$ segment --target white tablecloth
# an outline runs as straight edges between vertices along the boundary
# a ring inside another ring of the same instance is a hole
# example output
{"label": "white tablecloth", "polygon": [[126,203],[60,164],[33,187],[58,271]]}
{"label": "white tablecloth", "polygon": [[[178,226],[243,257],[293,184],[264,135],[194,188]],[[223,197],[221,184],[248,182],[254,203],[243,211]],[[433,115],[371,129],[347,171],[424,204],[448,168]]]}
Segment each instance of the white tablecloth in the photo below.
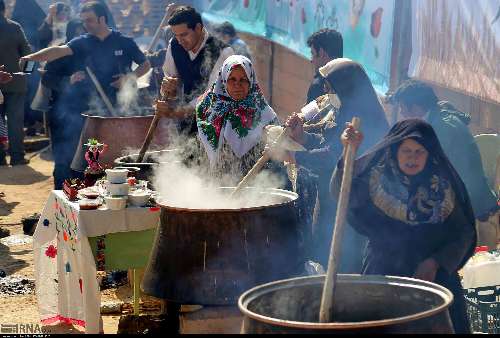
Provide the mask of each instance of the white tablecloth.
{"label": "white tablecloth", "polygon": [[463,269],[463,277],[462,284],[465,289],[469,288],[473,288],[491,286],[495,286],[500,285],[500,259],[493,261],[487,261],[478,263],[471,265],[466,265]]}
{"label": "white tablecloth", "polygon": [[89,244],[88,237],[94,237],[111,233],[139,231],[154,228],[158,225],[160,212],[158,208],[129,208],[118,211],[104,210],[80,211],[77,203],[70,203],[62,191],[53,191],[50,195],[41,216],[34,235],[34,260],[37,300],[42,323],[46,325],[64,322],[84,327],[86,333],[98,333],[103,330],[100,321],[100,292],[96,277],[96,264]]}

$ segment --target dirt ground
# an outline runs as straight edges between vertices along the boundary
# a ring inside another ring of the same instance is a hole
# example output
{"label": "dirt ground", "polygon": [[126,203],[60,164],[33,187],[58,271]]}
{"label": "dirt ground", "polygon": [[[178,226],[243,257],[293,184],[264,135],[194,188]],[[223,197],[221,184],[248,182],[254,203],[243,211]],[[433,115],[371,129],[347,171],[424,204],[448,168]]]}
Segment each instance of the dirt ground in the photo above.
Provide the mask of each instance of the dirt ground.
{"label": "dirt ground", "polygon": [[[11,235],[23,236],[21,218],[42,212],[45,203],[53,187],[52,171],[54,166],[50,153],[43,153],[32,158],[29,165],[16,167],[0,166],[0,197],[0,227],[9,230]],[[237,307],[205,308],[194,306],[183,306],[181,318],[181,333],[239,333],[242,319]],[[40,325],[40,318],[38,312],[36,295],[33,291],[31,294],[13,296],[0,294],[0,325],[11,324],[23,324]],[[34,280],[34,257],[32,249],[32,241],[25,244],[13,244],[5,243],[5,238],[0,240],[0,270],[4,270],[7,276],[19,276],[26,279]],[[114,289],[101,290],[101,304],[121,304],[122,316],[132,312],[132,290],[128,284]],[[159,309],[158,300],[148,296],[141,295],[141,314],[151,314],[158,313]],[[117,333],[120,317],[120,313],[111,315],[103,315],[104,333],[109,334]],[[79,328],[62,324],[43,328],[47,333],[83,333]]]}
{"label": "dirt ground", "polygon": [[[34,213],[41,212],[53,186],[52,171],[54,166],[49,153],[43,153],[42,156],[38,155],[33,158],[28,166],[18,166],[14,167],[4,166],[0,167],[0,191],[6,195],[0,198],[0,226],[10,231],[11,235],[23,234],[21,219]],[[26,295],[12,296],[0,295],[0,324],[39,324],[40,320],[37,307],[37,300],[34,293]],[[17,245],[7,245],[0,243],[0,269],[5,271],[7,275],[19,275],[28,279],[34,279],[34,273],[32,243]],[[116,289],[102,290],[101,302],[107,302],[117,300],[131,302],[131,291],[128,285],[120,288],[118,293]],[[105,333],[117,333],[119,316],[103,316]],[[64,325],[60,325],[50,328],[50,332],[57,333],[81,333],[75,327]]]}

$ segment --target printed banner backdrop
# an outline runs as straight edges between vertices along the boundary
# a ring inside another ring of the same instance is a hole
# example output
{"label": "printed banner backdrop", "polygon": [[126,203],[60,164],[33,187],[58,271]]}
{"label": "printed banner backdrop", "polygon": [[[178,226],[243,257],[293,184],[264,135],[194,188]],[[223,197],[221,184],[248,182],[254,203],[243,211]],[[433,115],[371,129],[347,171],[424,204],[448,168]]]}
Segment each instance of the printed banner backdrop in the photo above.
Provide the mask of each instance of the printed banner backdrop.
{"label": "printed banner backdrop", "polygon": [[385,93],[389,85],[394,13],[394,0],[265,0],[197,0],[194,5],[203,12],[204,20],[218,23],[227,20],[233,23],[238,30],[257,35],[264,36],[308,58],[312,57],[306,42],[309,36],[322,28],[332,28],[341,32],[344,39],[344,55],[362,64],[365,68],[376,89],[380,92]]}
{"label": "printed banner backdrop", "polygon": [[413,33],[413,53],[409,71],[409,76],[428,81],[478,97],[495,102],[500,102],[500,0],[414,0],[412,4],[415,16],[412,29]]}
{"label": "printed banner backdrop", "polygon": [[257,0],[195,0],[195,7],[203,13],[203,19],[211,23],[221,23],[224,21],[229,21],[235,26],[237,30],[250,33],[257,35],[265,35],[265,25],[266,15],[265,10],[267,1]]}

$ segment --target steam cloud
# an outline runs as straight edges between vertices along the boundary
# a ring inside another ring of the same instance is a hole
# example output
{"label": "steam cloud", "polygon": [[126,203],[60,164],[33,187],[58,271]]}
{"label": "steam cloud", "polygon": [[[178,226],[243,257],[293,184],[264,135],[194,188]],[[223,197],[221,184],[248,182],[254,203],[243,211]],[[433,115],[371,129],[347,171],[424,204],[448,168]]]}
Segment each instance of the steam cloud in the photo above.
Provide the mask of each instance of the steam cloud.
{"label": "steam cloud", "polygon": [[[159,200],[161,204],[173,207],[191,209],[234,209],[266,206],[284,202],[290,200],[286,197],[275,193],[270,194],[268,189],[283,187],[283,179],[277,175],[268,171],[262,171],[254,180],[249,187],[233,198],[229,196],[233,189],[223,189],[233,187],[243,178],[231,170],[223,172],[217,171],[210,167],[207,156],[196,138],[187,138],[179,134],[174,140],[173,147],[178,150],[171,154],[164,155],[158,159],[159,165],[154,174],[153,185],[160,196]],[[186,163],[185,158],[186,154],[194,155],[194,161]]]}

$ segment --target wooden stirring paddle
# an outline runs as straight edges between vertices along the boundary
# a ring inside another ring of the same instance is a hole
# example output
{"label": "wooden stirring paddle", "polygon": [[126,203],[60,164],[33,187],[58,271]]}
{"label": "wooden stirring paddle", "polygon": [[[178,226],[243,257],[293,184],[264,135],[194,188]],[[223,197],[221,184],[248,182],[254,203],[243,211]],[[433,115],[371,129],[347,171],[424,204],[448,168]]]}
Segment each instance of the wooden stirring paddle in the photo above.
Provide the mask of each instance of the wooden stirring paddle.
{"label": "wooden stirring paddle", "polygon": [[[344,161],[344,169],[337,208],[336,217],[328,264],[328,268],[324,283],[319,316],[320,323],[327,323],[333,321],[334,298],[337,281],[337,273],[340,260],[341,238],[342,240],[347,213],[352,180],[353,168],[356,153],[356,149],[349,143],[346,149]],[[358,130],[361,122],[359,118],[355,117],[352,120],[353,127]]]}
{"label": "wooden stirring paddle", "polygon": [[281,133],[273,143],[264,151],[262,156],[258,160],[247,174],[240,182],[230,196],[232,197],[236,196],[262,169],[266,163],[270,160],[270,156],[275,147],[279,145],[288,134],[290,129],[287,126]]}

